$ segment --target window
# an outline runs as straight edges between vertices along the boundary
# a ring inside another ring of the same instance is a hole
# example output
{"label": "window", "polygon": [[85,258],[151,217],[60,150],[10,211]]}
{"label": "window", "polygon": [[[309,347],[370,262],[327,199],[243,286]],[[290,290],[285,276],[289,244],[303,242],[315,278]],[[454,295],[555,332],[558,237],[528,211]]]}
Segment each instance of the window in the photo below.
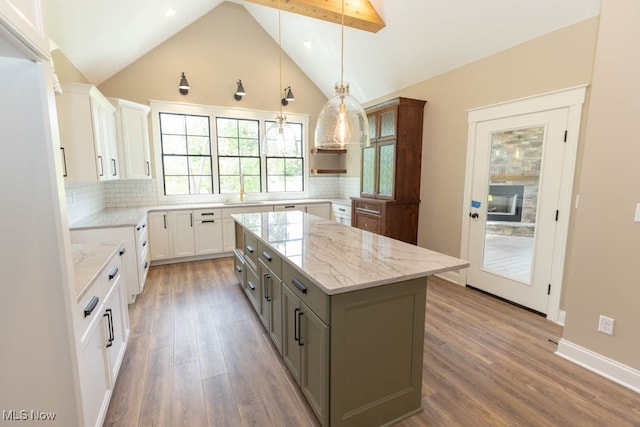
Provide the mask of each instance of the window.
{"label": "window", "polygon": [[245,192],[250,193],[261,192],[260,142],[259,121],[220,117],[216,119],[217,125],[217,142],[220,188],[220,193],[239,193],[243,182]]}
{"label": "window", "polygon": [[158,180],[158,196],[160,200],[185,202],[223,202],[236,200],[243,187],[245,193],[254,193],[253,200],[259,200],[269,195],[284,197],[289,194],[305,192],[309,166],[305,163],[306,144],[308,129],[308,115],[294,113],[288,114],[289,124],[295,135],[295,144],[275,150],[274,141],[263,141],[266,130],[275,122],[276,112],[202,105],[156,101],[150,101],[156,173]]}
{"label": "window", "polygon": [[[304,187],[303,147],[302,134],[303,127],[301,123],[293,123],[289,122],[288,125],[293,129],[296,141],[295,145],[284,147],[269,146],[268,152],[269,154],[266,158],[266,168],[267,192],[296,192],[303,191]],[[276,122],[273,121],[266,121],[267,128]],[[267,140],[265,144],[273,144],[274,141]]]}
{"label": "window", "polygon": [[160,133],[164,179],[164,195],[202,194],[213,194],[212,163],[209,120],[208,116],[199,116],[179,114],[160,113]]}

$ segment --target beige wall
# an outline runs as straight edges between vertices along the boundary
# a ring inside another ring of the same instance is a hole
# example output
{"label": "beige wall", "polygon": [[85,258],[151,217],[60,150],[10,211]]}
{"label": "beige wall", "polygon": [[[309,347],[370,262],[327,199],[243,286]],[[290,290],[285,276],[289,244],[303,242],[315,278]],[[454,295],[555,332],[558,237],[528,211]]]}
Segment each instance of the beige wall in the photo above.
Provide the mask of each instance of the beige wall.
{"label": "beige wall", "polygon": [[[636,0],[603,0],[592,85],[591,102],[585,139],[584,155],[578,189],[579,205],[574,217],[574,230],[571,237],[573,246],[568,262],[566,276],[568,284],[566,325],[563,339],[640,370],[640,248],[640,224],[633,222],[636,203],[640,202],[640,143],[636,129],[640,112],[640,54],[637,43],[640,38],[640,3]],[[614,336],[608,336],[596,331],[600,313],[616,319]]]}
{"label": "beige wall", "polygon": [[53,63],[58,77],[61,82],[71,82],[90,83],[87,79],[68,59],[61,50],[57,49],[51,52]]}
{"label": "beige wall", "polygon": [[421,186],[421,203],[419,223],[419,245],[434,250],[455,256],[460,254],[461,222],[465,210],[462,205],[464,188],[467,141],[467,110],[479,107],[570,87],[590,82],[598,19],[593,18],[557,31],[399,91],[389,96],[402,96],[427,100],[424,123]]}

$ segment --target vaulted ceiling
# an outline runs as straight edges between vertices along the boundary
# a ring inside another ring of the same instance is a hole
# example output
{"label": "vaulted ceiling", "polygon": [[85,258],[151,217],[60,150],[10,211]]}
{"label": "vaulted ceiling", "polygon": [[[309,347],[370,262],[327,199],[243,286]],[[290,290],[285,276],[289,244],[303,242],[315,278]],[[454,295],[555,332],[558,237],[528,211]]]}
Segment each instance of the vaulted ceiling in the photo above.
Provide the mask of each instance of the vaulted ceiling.
{"label": "vaulted ceiling", "polygon": [[[385,26],[376,33],[345,27],[344,46],[344,81],[351,83],[351,93],[363,103],[537,37],[599,14],[600,0],[370,0]],[[48,29],[52,40],[93,84],[101,83],[220,4],[223,0],[47,0],[45,4]],[[336,64],[340,63],[341,30],[338,24],[285,11],[288,0],[282,0],[283,8],[281,29],[283,50],[328,97],[332,96],[333,85],[341,77],[335,74]],[[243,6],[274,40],[278,39],[278,10],[257,3],[279,3],[273,0],[230,0]],[[176,13],[172,16],[165,16],[169,8]]]}

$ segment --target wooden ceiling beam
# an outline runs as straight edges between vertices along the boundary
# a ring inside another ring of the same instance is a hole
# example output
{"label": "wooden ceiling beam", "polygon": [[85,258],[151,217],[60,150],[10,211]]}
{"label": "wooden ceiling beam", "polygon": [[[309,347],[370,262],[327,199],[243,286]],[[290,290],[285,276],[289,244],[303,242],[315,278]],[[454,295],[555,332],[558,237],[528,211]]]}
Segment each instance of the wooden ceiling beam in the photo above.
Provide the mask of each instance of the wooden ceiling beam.
{"label": "wooden ceiling beam", "polygon": [[[342,0],[280,0],[281,10],[338,24],[341,24],[342,6]],[[385,23],[368,0],[347,0],[344,6],[344,25],[353,28],[370,32],[375,33],[385,27]],[[278,9],[279,4],[279,0],[245,0],[249,2]]]}

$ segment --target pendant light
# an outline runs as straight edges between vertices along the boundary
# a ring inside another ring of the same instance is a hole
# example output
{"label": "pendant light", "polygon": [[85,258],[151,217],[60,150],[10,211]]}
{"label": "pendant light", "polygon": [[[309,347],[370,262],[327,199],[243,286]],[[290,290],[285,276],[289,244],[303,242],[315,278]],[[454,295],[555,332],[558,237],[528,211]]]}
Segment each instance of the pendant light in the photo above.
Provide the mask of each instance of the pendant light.
{"label": "pendant light", "polygon": [[341,39],[341,68],[340,83],[335,83],[335,96],[329,99],[319,114],[315,130],[315,148],[343,149],[346,144],[358,144],[362,146],[370,145],[368,119],[362,107],[356,99],[349,94],[349,84],[344,84],[344,0],[342,0]]}
{"label": "pendant light", "polygon": [[[263,141],[263,152],[265,156],[282,156],[288,154],[295,155],[299,155],[297,148],[298,146],[294,131],[286,122],[286,117],[283,113],[281,102],[280,111],[274,123],[270,125],[265,134]],[[278,36],[279,58],[279,93],[283,93],[282,84],[282,57],[281,34],[281,9],[279,0],[278,3]]]}

